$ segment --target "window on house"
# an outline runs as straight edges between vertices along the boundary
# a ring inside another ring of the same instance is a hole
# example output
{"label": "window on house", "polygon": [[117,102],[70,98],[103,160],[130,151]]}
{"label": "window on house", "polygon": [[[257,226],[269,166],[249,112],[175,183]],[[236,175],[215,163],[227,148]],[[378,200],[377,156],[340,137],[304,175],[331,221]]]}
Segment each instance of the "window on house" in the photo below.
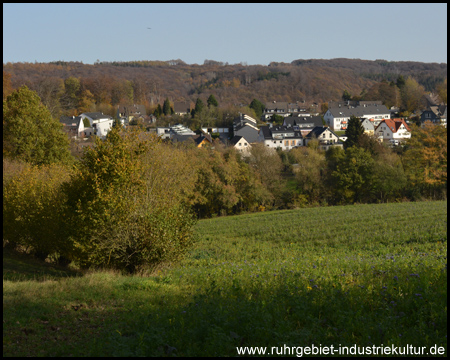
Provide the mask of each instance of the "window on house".
{"label": "window on house", "polygon": [[325,132],[323,135],[323,138],[327,137],[326,136]]}

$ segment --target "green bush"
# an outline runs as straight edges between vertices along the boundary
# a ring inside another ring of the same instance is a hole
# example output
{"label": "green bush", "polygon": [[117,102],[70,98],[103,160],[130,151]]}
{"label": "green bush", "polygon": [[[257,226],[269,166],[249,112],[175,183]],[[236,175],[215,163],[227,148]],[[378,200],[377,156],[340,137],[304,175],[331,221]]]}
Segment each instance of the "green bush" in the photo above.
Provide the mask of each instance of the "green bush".
{"label": "green bush", "polygon": [[8,173],[3,175],[3,238],[10,246],[21,246],[38,257],[44,259],[50,254],[57,254],[61,256],[67,256],[71,251],[71,244],[67,242],[63,234],[62,210],[65,202],[65,197],[60,185],[69,178],[69,170],[65,166],[53,164],[39,167],[24,163],[12,163],[4,159],[4,171],[6,166]]}
{"label": "green bush", "polygon": [[154,137],[139,131],[124,131],[113,127],[105,141],[97,139],[95,147],[86,151],[80,161],[70,181],[63,186],[68,196],[65,219],[70,240],[74,242],[74,255],[76,262],[83,267],[109,267],[133,273],[144,267],[152,267],[164,261],[177,259],[190,244],[193,239],[191,229],[193,222],[191,214],[181,203],[179,182],[182,182],[186,164],[182,164],[164,153],[163,145]]}

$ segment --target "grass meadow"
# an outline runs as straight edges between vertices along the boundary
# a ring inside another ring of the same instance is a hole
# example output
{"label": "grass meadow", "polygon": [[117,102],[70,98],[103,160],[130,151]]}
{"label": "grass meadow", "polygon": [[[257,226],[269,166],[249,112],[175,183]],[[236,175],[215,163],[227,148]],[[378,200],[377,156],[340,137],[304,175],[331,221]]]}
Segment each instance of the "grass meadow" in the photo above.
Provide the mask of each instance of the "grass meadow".
{"label": "grass meadow", "polygon": [[237,356],[236,347],[255,346],[353,346],[441,346],[447,349],[447,201],[429,202],[341,206],[267,212],[202,220],[196,225],[197,241],[182,262],[162,268],[148,275],[125,276],[111,271],[91,271],[85,272],[57,267],[8,252],[3,254],[3,356]]}

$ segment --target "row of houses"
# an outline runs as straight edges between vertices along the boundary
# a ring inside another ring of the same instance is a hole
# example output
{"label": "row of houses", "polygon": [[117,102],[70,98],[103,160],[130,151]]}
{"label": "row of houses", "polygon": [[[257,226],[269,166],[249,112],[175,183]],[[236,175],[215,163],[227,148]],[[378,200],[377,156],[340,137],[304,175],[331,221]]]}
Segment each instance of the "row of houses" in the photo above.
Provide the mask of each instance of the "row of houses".
{"label": "row of houses", "polygon": [[[359,118],[366,133],[375,137],[381,141],[388,141],[395,144],[411,136],[410,129],[405,120],[392,117],[394,109],[388,109],[379,101],[351,101],[329,102],[329,106],[323,117],[308,110],[304,103],[299,102],[293,103],[275,101],[266,104],[265,110],[261,119],[266,121],[266,126],[258,126],[258,121],[245,114],[241,114],[234,120],[232,129],[224,128],[202,128],[203,135],[196,134],[191,130],[181,125],[157,129],[158,136],[175,141],[184,141],[190,137],[200,146],[204,146],[212,142],[211,133],[219,134],[219,139],[240,149],[248,149],[253,143],[260,142],[271,148],[280,148],[284,150],[289,150],[298,146],[305,146],[313,137],[320,140],[320,148],[325,149],[331,146],[341,146],[346,137],[336,135],[336,131],[345,131],[352,116]],[[110,116],[99,112],[88,112],[75,116],[69,117],[65,116],[60,117],[65,129],[73,138],[85,138],[94,135],[104,138],[113,125],[115,120]],[[155,115],[147,115],[144,105],[132,104],[134,105],[119,105],[117,111],[117,119],[126,126],[137,120],[147,125],[156,123]],[[430,96],[428,100],[428,108],[421,113],[421,122],[430,121],[435,124],[446,126],[447,106],[443,104],[437,104]],[[175,113],[179,115],[189,114],[193,103],[175,102]],[[284,119],[282,125],[275,125],[270,122],[270,118],[274,114],[282,115]],[[229,137],[232,130],[234,137]]]}
{"label": "row of houses", "polygon": [[[192,139],[198,147],[213,145],[212,133],[219,134],[219,138],[222,142],[230,144],[240,150],[246,152],[255,143],[259,142],[270,148],[288,150],[301,146],[307,146],[308,142],[314,139],[319,139],[319,149],[327,150],[331,146],[342,146],[345,137],[337,135],[332,128],[324,125],[320,116],[286,116],[282,125],[276,126],[270,125],[258,127],[256,120],[245,114],[240,114],[233,122],[233,136],[230,140],[230,128],[202,128],[202,134],[197,134],[190,129],[180,124],[169,127],[156,127],[156,134],[164,139],[169,139],[173,142],[182,142]],[[99,112],[87,112],[75,117],[62,117],[61,121],[64,125],[66,131],[74,137],[85,138],[94,135],[104,138],[113,125],[114,121],[112,117]],[[372,120],[362,118],[361,121],[366,133],[374,136],[381,141],[389,141],[395,144],[411,136],[410,128],[403,119],[386,119],[380,120],[376,129]]]}
{"label": "row of houses", "polygon": [[[156,127],[156,134],[162,138],[174,142],[182,142],[192,139],[198,147],[214,145],[211,134],[212,129],[214,134],[224,135],[218,137],[225,144],[234,147],[246,155],[254,144],[261,143],[270,148],[288,151],[296,147],[307,146],[310,141],[317,140],[319,149],[326,150],[333,146],[342,147],[346,137],[337,135],[330,127],[323,125],[321,117],[307,117],[285,118],[283,125],[274,126],[270,124],[258,127],[256,120],[245,114],[241,114],[234,121],[233,131],[234,136],[229,138],[227,128],[216,128],[210,129],[204,128],[201,135],[197,135],[189,129],[180,124],[167,128]],[[396,145],[411,136],[411,131],[404,119],[387,119],[381,121],[374,130],[372,122],[368,122],[365,132],[383,142],[387,142],[391,145]],[[369,121],[363,119],[363,123]]]}

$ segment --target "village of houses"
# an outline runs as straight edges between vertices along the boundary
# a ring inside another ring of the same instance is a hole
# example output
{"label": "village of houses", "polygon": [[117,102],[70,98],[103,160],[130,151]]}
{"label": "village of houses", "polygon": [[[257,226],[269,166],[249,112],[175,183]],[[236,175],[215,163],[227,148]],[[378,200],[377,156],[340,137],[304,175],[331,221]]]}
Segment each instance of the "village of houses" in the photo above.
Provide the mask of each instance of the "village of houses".
{"label": "village of houses", "polygon": [[[395,117],[397,109],[393,108],[389,109],[379,101],[352,101],[330,102],[327,110],[323,116],[316,112],[312,112],[300,102],[293,103],[272,101],[266,104],[264,112],[260,120],[266,125],[257,126],[258,121],[250,116],[241,113],[233,122],[233,126],[229,128],[201,128],[201,135],[181,124],[165,127],[148,127],[147,130],[155,132],[158,136],[167,141],[178,142],[193,140],[198,147],[213,146],[213,133],[225,146],[233,146],[245,156],[253,144],[262,143],[269,148],[287,150],[302,146],[307,146],[312,139],[318,139],[320,149],[325,150],[332,146],[342,146],[346,139],[345,134],[350,117],[354,116],[359,118],[366,134],[373,136],[379,141],[391,146],[398,146],[406,139],[411,138],[411,130],[407,119]],[[114,119],[110,116],[97,112],[88,112],[72,117],[60,117],[65,129],[73,139],[86,139],[93,135],[104,139],[114,123]],[[420,119],[422,126],[427,121],[447,127],[447,106],[436,102],[436,98],[431,95],[426,95],[427,108],[422,111]],[[147,124],[156,124],[156,117],[152,115],[147,115],[144,105],[118,105],[117,116],[123,126],[128,126],[133,119],[141,119]],[[189,114],[193,104],[174,102],[174,113],[181,116]],[[282,116],[284,120],[282,125],[275,125],[270,121],[274,114]]]}

